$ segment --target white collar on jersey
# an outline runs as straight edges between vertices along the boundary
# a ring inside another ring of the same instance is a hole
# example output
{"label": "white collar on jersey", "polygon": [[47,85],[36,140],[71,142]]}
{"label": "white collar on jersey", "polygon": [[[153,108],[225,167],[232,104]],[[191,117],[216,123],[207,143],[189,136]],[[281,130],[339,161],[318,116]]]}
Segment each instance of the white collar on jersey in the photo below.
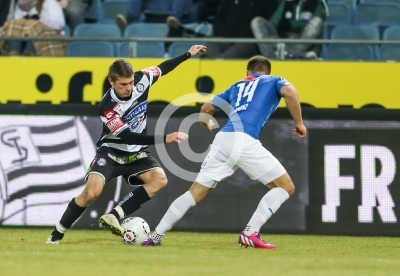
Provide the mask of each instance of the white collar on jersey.
{"label": "white collar on jersey", "polygon": [[[111,87],[111,89],[110,93],[113,100],[118,103],[122,103],[131,101],[133,97],[132,96],[131,97],[128,101],[120,100],[116,95],[113,87]],[[136,92],[136,87],[134,87],[132,91],[132,94],[131,95],[134,93]]]}

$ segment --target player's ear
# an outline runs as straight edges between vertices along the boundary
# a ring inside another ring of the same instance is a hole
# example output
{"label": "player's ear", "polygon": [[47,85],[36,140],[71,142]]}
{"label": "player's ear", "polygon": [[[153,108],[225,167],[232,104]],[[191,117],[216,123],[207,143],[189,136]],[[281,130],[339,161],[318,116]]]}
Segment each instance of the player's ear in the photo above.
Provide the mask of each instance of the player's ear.
{"label": "player's ear", "polygon": [[110,78],[108,78],[108,80],[111,86],[114,87],[114,81]]}
{"label": "player's ear", "polygon": [[246,76],[249,76],[250,75],[250,71],[248,69],[246,72]]}

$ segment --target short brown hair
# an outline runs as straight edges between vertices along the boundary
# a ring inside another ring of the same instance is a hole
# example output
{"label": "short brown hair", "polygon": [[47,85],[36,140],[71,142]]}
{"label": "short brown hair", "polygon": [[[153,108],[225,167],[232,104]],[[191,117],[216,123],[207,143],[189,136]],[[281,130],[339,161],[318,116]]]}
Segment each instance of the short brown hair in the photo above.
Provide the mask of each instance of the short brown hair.
{"label": "short brown hair", "polygon": [[263,56],[259,55],[255,56],[254,56],[248,60],[247,69],[248,70],[252,72],[265,72],[270,75],[272,67],[270,60]]}
{"label": "short brown hair", "polygon": [[109,68],[108,77],[115,81],[119,78],[127,78],[131,77],[134,73],[133,67],[127,60],[123,59],[119,59],[115,61],[114,61],[112,65]]}

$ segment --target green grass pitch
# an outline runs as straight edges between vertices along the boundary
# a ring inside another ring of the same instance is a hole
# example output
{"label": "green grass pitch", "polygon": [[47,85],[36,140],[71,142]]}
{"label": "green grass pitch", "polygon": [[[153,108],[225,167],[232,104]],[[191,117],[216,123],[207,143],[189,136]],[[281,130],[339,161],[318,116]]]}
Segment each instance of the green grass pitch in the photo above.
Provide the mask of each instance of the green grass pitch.
{"label": "green grass pitch", "polygon": [[137,246],[130,246],[122,244],[119,239],[105,230],[70,230],[60,245],[46,245],[45,241],[51,230],[47,229],[0,228],[0,276],[41,276],[45,275],[70,276],[102,275],[121,276],[143,275],[147,276],[160,275],[185,275],[189,276],[200,275],[252,275],[341,275],[400,275],[400,238],[378,237],[317,236],[297,235],[272,235],[262,234],[265,240],[278,246],[276,251],[257,250],[252,248],[240,248],[237,243],[238,234],[195,233],[189,232],[172,232],[167,234],[161,247],[150,248]]}

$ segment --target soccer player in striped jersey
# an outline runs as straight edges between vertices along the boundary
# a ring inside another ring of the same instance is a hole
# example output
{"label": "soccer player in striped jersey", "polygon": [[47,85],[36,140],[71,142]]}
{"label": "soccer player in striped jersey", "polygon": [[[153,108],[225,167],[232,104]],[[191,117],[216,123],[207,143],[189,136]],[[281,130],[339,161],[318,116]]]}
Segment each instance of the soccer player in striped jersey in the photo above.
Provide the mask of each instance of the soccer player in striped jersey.
{"label": "soccer player in striped jersey", "polygon": [[210,118],[216,110],[229,108],[230,112],[228,121],[216,136],[198,174],[197,178],[188,191],[173,202],[149,239],[143,242],[142,246],[160,246],[164,235],[180,220],[189,209],[202,201],[216,187],[217,183],[233,174],[236,169],[241,168],[251,179],[259,181],[271,190],[262,199],[246,227],[239,235],[238,242],[241,245],[265,249],[275,249],[274,245],[265,242],[260,235],[260,229],[266,222],[294,192],[294,184],[283,166],[268,150],[263,147],[259,140],[260,133],[279,104],[281,97],[285,98],[287,106],[294,120],[294,134],[301,138],[306,136],[306,129],[303,123],[300,104],[297,91],[294,86],[282,77],[270,76],[271,64],[269,60],[262,56],[255,56],[248,61],[246,78],[235,83],[223,93],[216,96],[209,102],[204,104],[201,109],[199,121],[206,130],[211,132],[214,124]]}
{"label": "soccer player in striped jersey", "polygon": [[156,160],[146,150],[148,145],[154,144],[158,141],[165,143],[181,142],[189,137],[186,133],[176,132],[158,138],[154,135],[146,135],[148,99],[149,88],[162,76],[170,72],[180,64],[192,56],[206,51],[206,47],[202,45],[194,45],[183,55],[164,61],[159,65],[134,72],[132,65],[126,59],[117,59],[109,68],[108,79],[112,87],[105,94],[99,106],[99,114],[103,124],[103,130],[97,145],[96,155],[89,167],[85,177],[86,185],[82,193],[71,200],[61,219],[47,240],[46,244],[58,244],[66,232],[83,213],[88,205],[92,203],[101,193],[105,184],[111,179],[122,175],[130,185],[139,185],[141,186],[130,193],[114,208],[107,214],[101,216],[100,221],[103,225],[109,228],[114,235],[123,236],[123,230],[118,221],[129,215],[138,209],[167,185],[167,179],[164,171]]}

